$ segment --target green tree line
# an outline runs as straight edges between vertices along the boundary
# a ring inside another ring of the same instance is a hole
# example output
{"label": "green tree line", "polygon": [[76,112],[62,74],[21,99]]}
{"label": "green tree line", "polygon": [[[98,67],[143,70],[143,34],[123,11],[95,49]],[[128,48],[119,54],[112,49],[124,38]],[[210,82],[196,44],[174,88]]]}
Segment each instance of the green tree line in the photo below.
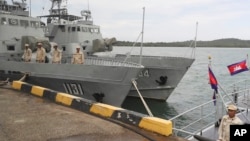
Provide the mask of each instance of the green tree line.
{"label": "green tree line", "polygon": [[[244,40],[233,38],[228,38],[224,39],[221,39],[209,41],[197,41],[196,43],[196,47],[233,47],[231,48],[240,47],[245,48],[250,47],[250,40]],[[143,45],[145,47],[185,47],[194,46],[194,41],[190,40],[189,41],[175,42],[144,42]],[[139,46],[141,45],[140,43],[136,43],[128,41],[118,41],[113,45],[118,46],[133,46],[135,43],[135,46]]]}

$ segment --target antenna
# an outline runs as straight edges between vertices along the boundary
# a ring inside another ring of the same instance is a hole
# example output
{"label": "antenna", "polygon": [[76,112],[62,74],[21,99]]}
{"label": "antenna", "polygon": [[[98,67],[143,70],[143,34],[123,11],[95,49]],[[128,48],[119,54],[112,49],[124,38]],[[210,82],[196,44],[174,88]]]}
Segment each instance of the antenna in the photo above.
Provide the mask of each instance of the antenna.
{"label": "antenna", "polygon": [[[196,22],[196,26],[195,37],[194,50],[196,49],[197,40],[197,36],[198,26],[198,22]],[[193,55],[195,58],[195,51],[193,51]]]}
{"label": "antenna", "polygon": [[[192,47],[191,58],[192,57],[196,58],[195,57],[195,52],[197,41],[197,36],[198,26],[198,22],[196,22],[195,38],[193,39],[195,40],[191,42],[190,47]],[[193,46],[192,48],[193,42],[194,42],[194,48]]]}
{"label": "antenna", "polygon": [[196,22],[196,26],[195,39],[195,49],[196,47],[197,35],[198,26],[198,22]]}
{"label": "antenna", "polygon": [[30,4],[29,8],[30,6],[30,11],[29,9],[30,13],[30,18],[31,16],[31,0],[29,2]]}
{"label": "antenna", "polygon": [[141,44],[140,53],[140,57],[139,64],[143,63],[142,62],[142,55],[143,41],[144,27],[144,23],[145,11],[145,7],[143,7],[143,18],[142,27],[141,36],[142,34],[141,40]]}
{"label": "antenna", "polygon": [[88,11],[89,9],[89,0],[87,1],[88,3]]}
{"label": "antenna", "polygon": [[143,19],[142,26],[142,30],[138,37],[134,43],[130,51],[131,52],[128,52],[125,59],[124,60],[125,63],[126,61],[129,57],[132,50],[135,45],[140,38],[141,36],[141,42],[140,53],[139,64],[143,63],[142,62],[142,55],[143,41],[144,27],[144,23],[145,11],[145,7],[143,7]]}

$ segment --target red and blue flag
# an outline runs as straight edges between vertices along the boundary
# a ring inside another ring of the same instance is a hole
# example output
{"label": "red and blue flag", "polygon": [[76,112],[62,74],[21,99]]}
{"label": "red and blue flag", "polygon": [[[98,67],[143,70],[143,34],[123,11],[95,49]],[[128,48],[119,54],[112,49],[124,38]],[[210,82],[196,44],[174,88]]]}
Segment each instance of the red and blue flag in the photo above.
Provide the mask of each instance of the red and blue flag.
{"label": "red and blue flag", "polygon": [[217,88],[218,83],[216,78],[213,73],[210,67],[208,67],[209,75],[209,79],[212,90],[213,88],[217,94],[218,92],[218,86]]}
{"label": "red and blue flag", "polygon": [[248,71],[248,68],[246,64],[246,60],[243,60],[243,61],[232,64],[228,66],[227,66],[229,71],[231,75],[234,75],[244,71]]}

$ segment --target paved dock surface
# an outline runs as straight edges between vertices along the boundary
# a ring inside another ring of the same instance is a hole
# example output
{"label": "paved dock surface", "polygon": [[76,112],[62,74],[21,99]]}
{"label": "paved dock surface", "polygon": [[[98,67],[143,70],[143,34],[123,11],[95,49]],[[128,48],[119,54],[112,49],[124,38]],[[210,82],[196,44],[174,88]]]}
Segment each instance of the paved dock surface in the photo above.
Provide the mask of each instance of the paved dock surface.
{"label": "paved dock surface", "polygon": [[63,106],[44,99],[27,94],[23,92],[13,90],[0,87],[0,141],[114,141],[129,141],[127,140],[136,141],[147,141],[151,140],[164,141],[186,141],[186,140],[175,136],[171,136],[167,137],[159,135],[134,127],[120,123],[117,124],[107,120],[72,109],[69,107]]}

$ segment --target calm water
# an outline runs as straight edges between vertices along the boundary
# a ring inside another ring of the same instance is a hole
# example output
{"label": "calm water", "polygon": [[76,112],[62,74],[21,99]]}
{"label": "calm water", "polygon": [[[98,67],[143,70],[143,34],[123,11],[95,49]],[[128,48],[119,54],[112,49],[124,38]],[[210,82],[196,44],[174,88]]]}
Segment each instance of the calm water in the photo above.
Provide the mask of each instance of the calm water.
{"label": "calm water", "polygon": [[[213,71],[218,81],[222,87],[225,87],[231,84],[231,83],[239,81],[243,79],[249,79],[250,77],[249,72],[243,72],[233,76],[230,75],[226,65],[228,65],[247,59],[247,54],[250,53],[250,49],[244,48],[196,48],[195,52],[196,56],[195,55],[196,60],[188,71],[175,90],[166,102],[158,102],[150,100],[146,100],[146,101],[154,116],[168,119],[191,108],[191,107],[199,105],[209,100],[212,100],[213,91],[208,83],[208,62],[209,64],[208,56],[213,57],[211,62]],[[158,47],[148,47],[143,49],[143,54],[147,55],[170,56],[189,56],[191,53],[191,48],[180,48]],[[140,112],[146,113],[141,101],[137,98],[129,98],[125,100],[123,107],[124,108]],[[114,47],[113,53],[124,53],[128,52],[132,49],[128,47]],[[131,54],[139,54],[139,48],[134,48]]]}

